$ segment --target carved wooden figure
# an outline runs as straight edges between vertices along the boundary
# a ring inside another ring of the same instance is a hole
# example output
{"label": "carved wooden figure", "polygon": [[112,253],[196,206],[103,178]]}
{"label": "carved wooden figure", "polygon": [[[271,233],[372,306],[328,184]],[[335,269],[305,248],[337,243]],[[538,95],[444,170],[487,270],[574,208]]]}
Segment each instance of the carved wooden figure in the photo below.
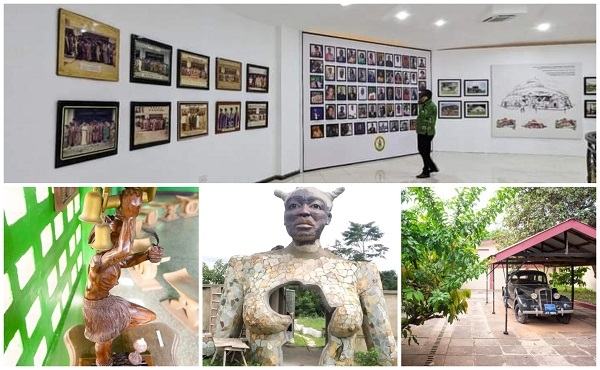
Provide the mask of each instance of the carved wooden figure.
{"label": "carved wooden figure", "polygon": [[[89,242],[97,252],[91,259],[88,269],[88,275],[84,298],[83,309],[85,329],[85,337],[95,343],[96,361],[97,366],[110,366],[112,362],[110,348],[113,340],[119,336],[127,327],[145,324],[156,319],[155,313],[139,305],[130,302],[120,297],[111,295],[110,290],[117,284],[121,274],[121,269],[133,266],[148,260],[153,263],[159,263],[163,256],[163,249],[157,245],[153,245],[146,251],[131,254],[136,230],[136,219],[139,214],[142,203],[143,193],[142,188],[125,188],[120,194],[120,204],[116,210],[116,216],[105,216],[105,224],[95,225],[90,233]],[[107,224],[110,228],[110,242],[102,243],[100,231]]]}

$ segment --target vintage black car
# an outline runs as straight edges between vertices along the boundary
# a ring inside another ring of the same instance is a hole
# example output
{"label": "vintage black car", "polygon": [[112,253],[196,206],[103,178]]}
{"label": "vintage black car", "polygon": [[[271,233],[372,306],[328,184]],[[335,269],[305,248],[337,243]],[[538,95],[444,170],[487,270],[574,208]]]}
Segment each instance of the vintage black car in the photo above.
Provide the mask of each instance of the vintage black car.
{"label": "vintage black car", "polygon": [[514,309],[516,320],[522,324],[526,323],[529,315],[540,316],[555,316],[558,322],[565,324],[569,323],[571,319],[571,315],[574,311],[572,302],[566,297],[559,294],[556,288],[551,288],[548,283],[547,277],[544,272],[535,270],[518,270],[509,274],[507,288],[503,287],[503,295],[505,306]]}

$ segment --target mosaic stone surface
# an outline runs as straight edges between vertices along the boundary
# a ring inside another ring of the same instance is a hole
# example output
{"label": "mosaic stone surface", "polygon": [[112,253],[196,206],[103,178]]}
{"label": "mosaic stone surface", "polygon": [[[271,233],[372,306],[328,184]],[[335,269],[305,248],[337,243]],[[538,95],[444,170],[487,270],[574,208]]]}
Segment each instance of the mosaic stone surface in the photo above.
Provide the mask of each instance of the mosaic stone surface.
{"label": "mosaic stone surface", "polygon": [[328,311],[333,312],[327,329],[328,341],[321,355],[320,365],[353,365],[356,332],[362,327],[369,348],[377,348],[381,365],[397,365],[397,347],[391,326],[388,319],[383,292],[378,270],[373,263],[347,261],[321,248],[309,252],[300,250],[292,243],[287,248],[246,256],[234,256],[229,261],[222,297],[217,315],[217,327],[214,337],[239,337],[242,324],[246,325],[250,349],[250,357],[264,365],[282,365],[282,354],[281,347],[285,341],[285,331],[292,322],[291,316],[277,313],[269,305],[269,296],[279,288],[291,284],[311,285],[321,291]]}

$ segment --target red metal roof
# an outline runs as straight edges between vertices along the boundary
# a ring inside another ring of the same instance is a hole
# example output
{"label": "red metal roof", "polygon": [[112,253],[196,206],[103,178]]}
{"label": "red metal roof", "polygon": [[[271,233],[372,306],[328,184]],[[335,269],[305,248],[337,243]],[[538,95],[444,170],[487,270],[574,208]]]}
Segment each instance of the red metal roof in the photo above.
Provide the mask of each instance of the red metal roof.
{"label": "red metal roof", "polygon": [[521,241],[489,257],[492,263],[522,263],[526,260],[528,264],[541,264],[547,266],[587,266],[596,264],[596,229],[575,219],[570,219]]}

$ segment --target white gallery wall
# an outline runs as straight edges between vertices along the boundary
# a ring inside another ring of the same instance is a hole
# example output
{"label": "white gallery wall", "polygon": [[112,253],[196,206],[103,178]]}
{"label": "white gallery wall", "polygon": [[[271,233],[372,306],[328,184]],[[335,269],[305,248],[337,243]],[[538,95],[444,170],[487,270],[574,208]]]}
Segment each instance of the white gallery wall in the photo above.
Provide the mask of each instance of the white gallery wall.
{"label": "white gallery wall", "polygon": [[[491,104],[494,84],[491,80],[491,65],[510,65],[544,63],[581,63],[581,79],[578,98],[583,105],[583,100],[595,100],[596,96],[585,96],[583,90],[583,77],[596,76],[596,44],[576,44],[572,45],[514,47],[461,50],[432,51],[433,94],[436,105],[438,100],[490,101],[490,109],[494,109]],[[488,118],[438,119],[434,144],[434,150],[439,151],[491,153],[533,154],[544,155],[585,156],[587,145],[584,137],[585,133],[596,130],[596,119],[583,118],[583,113],[578,121],[583,123],[583,131],[579,139],[513,138],[492,137],[492,114]],[[464,91],[461,98],[437,98],[437,79],[490,79],[490,97],[464,97]]]}
{"label": "white gallery wall", "polygon": [[[4,118],[5,182],[189,182],[253,182],[300,169],[300,87],[301,81],[300,32],[258,23],[228,12],[218,5],[4,5],[5,114]],[[56,70],[59,7],[107,24],[120,30],[119,82],[113,82],[58,76]],[[103,101],[120,101],[118,154],[54,169],[58,100]],[[130,39],[131,33],[173,46],[174,62],[179,48],[210,57],[210,91],[176,88],[176,63],[172,64],[172,86],[129,83]],[[131,101],[171,101],[171,143],[129,151]],[[177,142],[177,101],[204,101],[209,103],[209,135]],[[217,57],[243,62],[242,91],[215,90],[215,66]],[[241,131],[215,135],[215,105],[217,101],[242,101]],[[246,63],[270,67],[269,94],[246,92]],[[268,128],[245,130],[245,101],[269,101]],[[282,94],[281,85],[287,86]]]}

